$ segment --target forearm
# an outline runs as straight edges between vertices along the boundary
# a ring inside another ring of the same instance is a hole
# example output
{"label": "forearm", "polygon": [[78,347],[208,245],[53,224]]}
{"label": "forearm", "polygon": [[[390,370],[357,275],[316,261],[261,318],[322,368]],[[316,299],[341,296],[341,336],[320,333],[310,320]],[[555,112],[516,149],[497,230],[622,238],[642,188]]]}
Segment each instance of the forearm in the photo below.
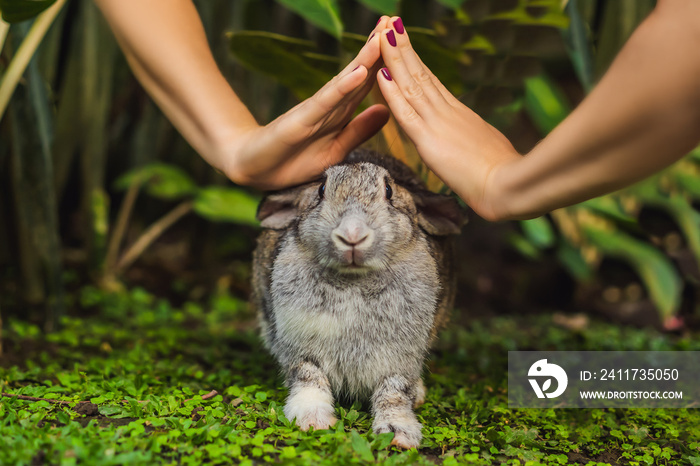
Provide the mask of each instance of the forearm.
{"label": "forearm", "polygon": [[191,0],[95,0],[109,23],[137,78],[169,119],[196,151],[215,168],[226,171],[228,145],[247,130],[258,126],[251,114],[237,97],[219,70],[213,58],[198,14]]}
{"label": "forearm", "polygon": [[700,57],[697,52],[700,48],[700,1],[665,0],[657,8],[632,36],[599,84],[575,111],[525,157],[511,161],[494,171],[486,188],[497,194],[490,204],[501,206],[493,217],[497,219],[528,218],[605,193],[618,189],[646,177],[679,159],[700,142]]}

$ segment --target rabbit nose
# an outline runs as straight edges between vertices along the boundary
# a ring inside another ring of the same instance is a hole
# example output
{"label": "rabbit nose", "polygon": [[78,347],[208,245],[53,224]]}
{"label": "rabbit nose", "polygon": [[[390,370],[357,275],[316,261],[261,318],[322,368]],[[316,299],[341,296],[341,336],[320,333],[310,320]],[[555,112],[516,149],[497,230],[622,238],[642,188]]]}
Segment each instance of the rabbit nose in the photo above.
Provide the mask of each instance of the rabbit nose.
{"label": "rabbit nose", "polygon": [[372,230],[367,226],[365,222],[357,218],[345,218],[333,232],[333,239],[337,246],[344,250],[348,246],[352,248],[359,247],[366,247],[371,244],[373,235]]}

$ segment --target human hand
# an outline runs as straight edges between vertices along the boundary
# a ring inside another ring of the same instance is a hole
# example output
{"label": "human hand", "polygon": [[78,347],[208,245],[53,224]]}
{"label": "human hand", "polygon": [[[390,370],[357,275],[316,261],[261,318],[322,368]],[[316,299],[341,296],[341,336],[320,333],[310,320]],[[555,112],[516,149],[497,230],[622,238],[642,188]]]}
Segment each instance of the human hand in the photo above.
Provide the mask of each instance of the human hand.
{"label": "human hand", "polygon": [[375,75],[380,66],[379,32],[388,26],[389,17],[381,17],[369,39],[355,58],[336,76],[315,94],[267,125],[244,128],[233,138],[225,156],[224,173],[236,183],[266,189],[276,189],[301,183],[321,174],[327,167],[339,162],[353,149],[379,131],[388,119],[388,109],[382,105],[373,105],[351,120],[357,107],[374,85]]}
{"label": "human hand", "polygon": [[506,217],[504,202],[498,198],[498,185],[493,182],[495,173],[503,167],[522,158],[506,137],[454,97],[423,63],[414,50],[400,18],[394,17],[387,20],[387,27],[381,33],[381,55],[386,67],[378,71],[377,76],[380,89],[397,121],[415,145],[418,152],[429,168],[481,216],[491,221]]}

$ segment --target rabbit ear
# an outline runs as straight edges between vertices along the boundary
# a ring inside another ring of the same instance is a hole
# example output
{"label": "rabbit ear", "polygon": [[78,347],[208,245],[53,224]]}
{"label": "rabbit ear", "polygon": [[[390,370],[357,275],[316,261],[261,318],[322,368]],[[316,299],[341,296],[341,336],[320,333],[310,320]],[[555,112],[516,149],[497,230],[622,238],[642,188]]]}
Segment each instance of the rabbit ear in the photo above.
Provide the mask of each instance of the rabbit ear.
{"label": "rabbit ear", "polygon": [[289,226],[296,217],[298,212],[297,206],[295,202],[299,194],[297,190],[293,190],[269,195],[262,201],[258,208],[256,218],[260,221],[263,228],[276,229],[283,229]]}
{"label": "rabbit ear", "polygon": [[442,236],[460,233],[462,227],[467,221],[466,215],[463,208],[459,204],[456,199],[449,196],[442,195],[429,192],[414,194],[414,199],[418,212],[418,225],[427,233],[433,235]]}

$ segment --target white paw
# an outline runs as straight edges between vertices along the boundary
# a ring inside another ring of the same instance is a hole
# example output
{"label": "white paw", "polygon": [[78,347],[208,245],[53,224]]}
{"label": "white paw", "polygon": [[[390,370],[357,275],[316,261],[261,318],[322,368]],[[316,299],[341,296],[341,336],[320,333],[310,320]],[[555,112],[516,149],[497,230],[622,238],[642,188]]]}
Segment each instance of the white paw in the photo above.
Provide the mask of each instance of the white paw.
{"label": "white paw", "polygon": [[392,419],[379,423],[375,421],[373,428],[375,434],[390,432],[394,432],[395,436],[391,444],[403,449],[418,448],[422,437],[421,430],[422,426],[415,418],[410,419],[402,415],[400,418]]}
{"label": "white paw", "polygon": [[304,387],[290,394],[284,408],[284,414],[290,420],[295,420],[295,422],[300,429],[306,431],[312,426],[315,430],[327,429],[334,425],[337,420],[334,415],[334,409],[332,403],[332,397],[327,391],[312,387]]}

